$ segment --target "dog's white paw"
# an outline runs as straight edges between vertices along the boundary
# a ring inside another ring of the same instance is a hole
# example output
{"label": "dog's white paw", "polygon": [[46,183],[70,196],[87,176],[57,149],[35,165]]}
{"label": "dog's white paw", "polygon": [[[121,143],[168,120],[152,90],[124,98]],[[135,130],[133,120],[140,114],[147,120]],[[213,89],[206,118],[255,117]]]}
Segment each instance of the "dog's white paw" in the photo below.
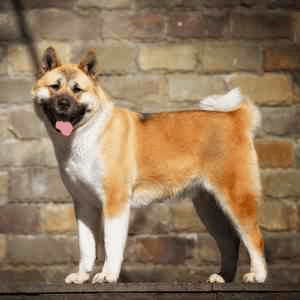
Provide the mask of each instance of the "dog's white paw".
{"label": "dog's white paw", "polygon": [[118,278],[118,274],[103,272],[101,273],[97,273],[93,278],[92,282],[93,284],[98,283],[113,283],[117,282]]}
{"label": "dog's white paw", "polygon": [[249,272],[249,273],[244,274],[242,278],[242,281],[245,283],[262,283],[265,281],[265,277],[267,276],[261,275],[263,276],[258,276],[257,274],[253,272]]}
{"label": "dog's white paw", "polygon": [[65,283],[70,284],[72,283],[77,284],[82,284],[88,281],[90,277],[91,276],[87,273],[83,272],[79,272],[75,273],[72,273],[68,275],[65,279]]}
{"label": "dog's white paw", "polygon": [[207,282],[210,283],[218,283],[222,284],[226,282],[225,281],[224,278],[220,275],[216,273],[212,274],[211,274],[208,279]]}

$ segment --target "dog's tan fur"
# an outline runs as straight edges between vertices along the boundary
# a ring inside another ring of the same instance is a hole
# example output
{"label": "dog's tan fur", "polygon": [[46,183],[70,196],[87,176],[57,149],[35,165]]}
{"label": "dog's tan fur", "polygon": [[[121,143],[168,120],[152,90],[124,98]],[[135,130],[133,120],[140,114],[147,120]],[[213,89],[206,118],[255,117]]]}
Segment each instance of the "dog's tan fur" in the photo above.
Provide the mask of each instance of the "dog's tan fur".
{"label": "dog's tan fur", "polygon": [[[260,185],[257,160],[251,131],[256,117],[253,113],[252,104],[248,101],[244,101],[238,110],[230,112],[184,111],[146,115],[113,106],[95,78],[93,71],[94,58],[91,52],[79,65],[61,65],[53,49],[48,49],[45,55],[41,78],[37,82],[33,89],[35,107],[37,112],[46,125],[54,144],[64,182],[72,195],[76,194],[96,196],[98,202],[102,204],[105,221],[109,222],[120,221],[124,226],[128,226],[129,207],[143,205],[162,198],[173,198],[188,194],[193,200],[200,216],[212,204],[201,199],[202,191],[206,190],[214,198],[206,201],[216,201],[216,208],[222,212],[222,219],[218,219],[209,212],[204,218],[209,230],[216,225],[218,229],[212,229],[222,252],[223,263],[221,275],[210,276],[210,282],[222,282],[227,273],[230,282],[236,270],[228,271],[230,262],[226,255],[232,247],[238,248],[239,238],[243,240],[251,256],[251,272],[244,277],[244,281],[265,281],[266,271],[263,255],[263,241],[256,220],[256,203],[260,196]],[[87,100],[90,110],[75,127],[70,137],[63,137],[54,130],[41,107],[40,100],[67,94],[76,105]],[[101,175],[83,164],[86,158],[73,159],[82,153],[74,145],[88,143],[83,132],[96,137],[95,158],[90,159],[101,168]],[[103,272],[95,276],[94,282],[116,281],[119,275],[119,266],[114,269],[108,257]],[[66,282],[82,283],[88,279],[87,270],[83,269],[74,274]],[[233,235],[235,242],[221,236],[218,221],[227,223],[227,232]],[[88,170],[88,174],[82,176],[94,178],[85,181],[77,170]],[[97,117],[104,119],[99,126],[91,125]],[[89,205],[88,199],[80,199],[78,203],[82,206]],[[74,83],[80,84],[81,92],[75,94]],[[53,84],[59,79],[60,84],[59,89],[53,89]],[[85,279],[80,281],[80,273]],[[95,178],[99,178],[98,182],[94,182]],[[94,190],[89,195],[89,189]],[[113,242],[107,238],[109,244]]]}

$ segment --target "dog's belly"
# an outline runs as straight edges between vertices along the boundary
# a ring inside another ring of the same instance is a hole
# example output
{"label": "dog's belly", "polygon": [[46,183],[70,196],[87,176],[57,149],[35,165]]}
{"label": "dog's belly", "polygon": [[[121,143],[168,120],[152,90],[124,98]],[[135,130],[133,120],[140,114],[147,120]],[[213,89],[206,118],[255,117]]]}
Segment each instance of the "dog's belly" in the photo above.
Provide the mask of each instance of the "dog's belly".
{"label": "dog's belly", "polygon": [[189,197],[193,196],[195,192],[204,191],[209,192],[209,185],[199,176],[186,179],[184,183],[170,184],[165,184],[161,183],[141,185],[135,188],[130,198],[130,205],[133,207],[138,207],[150,204],[152,202],[161,202],[171,198],[174,201],[185,197]]}

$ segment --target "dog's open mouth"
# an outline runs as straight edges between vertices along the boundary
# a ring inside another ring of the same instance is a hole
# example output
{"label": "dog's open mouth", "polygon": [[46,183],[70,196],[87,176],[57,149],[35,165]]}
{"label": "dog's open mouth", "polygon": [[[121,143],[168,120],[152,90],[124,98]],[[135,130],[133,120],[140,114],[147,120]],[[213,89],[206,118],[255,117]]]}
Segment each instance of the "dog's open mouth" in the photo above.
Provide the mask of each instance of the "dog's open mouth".
{"label": "dog's open mouth", "polygon": [[87,106],[83,104],[76,104],[68,102],[68,106],[65,101],[65,107],[62,105],[57,105],[58,102],[55,98],[55,102],[48,99],[47,101],[43,101],[41,104],[43,108],[45,114],[51,123],[56,132],[60,133],[65,136],[70,136],[76,126],[83,118],[87,110]]}
{"label": "dog's open mouth", "polygon": [[59,130],[63,135],[68,136],[72,133],[73,129],[73,124],[72,126],[71,122],[59,121],[57,121],[55,126],[57,130]]}

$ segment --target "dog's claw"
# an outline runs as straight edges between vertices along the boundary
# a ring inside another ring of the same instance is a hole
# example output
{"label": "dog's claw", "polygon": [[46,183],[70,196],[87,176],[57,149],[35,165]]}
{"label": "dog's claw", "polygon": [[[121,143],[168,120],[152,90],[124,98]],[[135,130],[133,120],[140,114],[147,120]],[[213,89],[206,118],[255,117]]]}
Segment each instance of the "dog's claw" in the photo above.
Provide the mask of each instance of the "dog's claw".
{"label": "dog's claw", "polygon": [[221,284],[225,283],[225,282],[224,278],[220,275],[216,273],[212,274],[211,274],[207,280],[208,283],[217,283]]}
{"label": "dog's claw", "polygon": [[72,273],[68,275],[65,279],[65,283],[68,284],[74,283],[75,284],[82,284],[88,281],[90,277],[91,276],[87,273],[83,272],[79,272],[75,273]]}
{"label": "dog's claw", "polygon": [[264,282],[265,278],[262,279],[258,277],[256,273],[252,272],[251,272],[244,274],[242,278],[242,281],[245,283],[260,283]]}
{"label": "dog's claw", "polygon": [[98,283],[113,283],[117,282],[118,278],[118,275],[114,274],[112,274],[103,272],[101,273],[97,273],[93,278],[92,282],[93,284]]}

